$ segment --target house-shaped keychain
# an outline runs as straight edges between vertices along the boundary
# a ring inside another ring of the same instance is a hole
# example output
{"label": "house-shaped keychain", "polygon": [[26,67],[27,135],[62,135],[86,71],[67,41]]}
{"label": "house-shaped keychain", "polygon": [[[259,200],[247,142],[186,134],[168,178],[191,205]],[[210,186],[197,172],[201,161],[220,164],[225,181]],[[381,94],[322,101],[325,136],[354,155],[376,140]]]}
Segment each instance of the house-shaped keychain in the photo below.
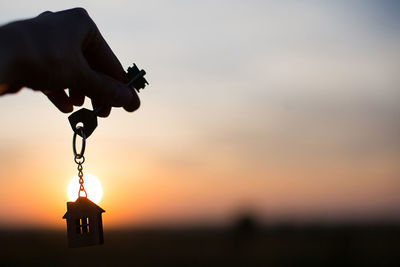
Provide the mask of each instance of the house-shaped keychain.
{"label": "house-shaped keychain", "polygon": [[91,201],[86,197],[80,197],[74,202],[67,202],[67,211],[63,217],[63,219],[66,219],[67,225],[68,247],[79,247],[86,246],[103,244],[103,237],[102,214],[105,211],[100,207]]}
{"label": "house-shaped keychain", "polygon": [[[74,202],[67,202],[67,211],[63,217],[67,223],[68,247],[78,247],[103,244],[103,237],[102,214],[105,211],[87,198],[87,194],[84,188],[84,184],[82,166],[85,160],[84,155],[86,140],[93,132],[97,126],[97,117],[104,107],[99,107],[94,110],[80,109],[69,116],[69,121],[74,132],[73,137],[73,146],[74,160],[77,165],[80,188],[79,186],[78,199]],[[129,82],[125,85],[138,91],[144,88],[148,83],[144,76],[147,73],[143,70],[140,70],[134,63],[133,66],[128,68],[126,75]],[[81,151],[77,154],[76,143],[76,138],[78,134],[82,139]],[[83,192],[85,197],[80,196]]]}

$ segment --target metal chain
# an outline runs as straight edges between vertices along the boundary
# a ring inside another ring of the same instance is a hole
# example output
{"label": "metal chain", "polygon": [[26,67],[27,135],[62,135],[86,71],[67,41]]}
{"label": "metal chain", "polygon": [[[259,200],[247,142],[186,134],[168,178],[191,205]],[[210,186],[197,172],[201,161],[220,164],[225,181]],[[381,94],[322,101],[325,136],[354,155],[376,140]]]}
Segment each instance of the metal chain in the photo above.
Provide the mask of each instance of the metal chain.
{"label": "metal chain", "polygon": [[81,193],[83,192],[84,193],[84,197],[87,197],[87,193],[85,189],[83,183],[84,185],[83,174],[83,168],[82,164],[84,163],[85,159],[83,155],[79,155],[80,156],[78,159],[78,154],[77,156],[75,156],[74,160],[78,166],[77,166],[79,181],[80,186],[79,189],[78,194],[78,198],[81,197]]}
{"label": "metal chain", "polygon": [[78,129],[81,130],[82,136],[82,143],[81,152],[78,154],[76,151],[76,146],[75,141],[76,143],[76,137],[77,133],[75,132],[74,131],[73,140],[73,146],[74,160],[77,165],[78,174],[80,187],[79,186],[78,197],[80,199],[82,191],[84,193],[84,197],[87,197],[87,193],[84,187],[83,172],[83,167],[82,165],[85,161],[84,153],[86,140],[86,137],[83,131],[83,127],[79,127]]}

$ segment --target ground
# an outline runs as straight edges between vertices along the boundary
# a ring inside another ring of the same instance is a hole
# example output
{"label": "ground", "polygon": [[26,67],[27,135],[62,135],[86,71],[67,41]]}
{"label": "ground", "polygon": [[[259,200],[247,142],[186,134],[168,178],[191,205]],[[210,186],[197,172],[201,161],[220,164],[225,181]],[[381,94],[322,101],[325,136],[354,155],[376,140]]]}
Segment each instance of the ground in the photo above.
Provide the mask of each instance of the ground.
{"label": "ground", "polygon": [[104,230],[105,244],[101,246],[69,249],[66,243],[66,235],[65,231],[27,230],[0,230],[0,266],[65,266],[69,265],[82,266],[277,266],[400,266],[400,225],[340,226],[329,227],[315,226],[297,226],[283,225],[272,227],[257,227],[251,224],[244,223],[232,228],[220,229],[208,227],[202,227],[194,229],[156,229]]}

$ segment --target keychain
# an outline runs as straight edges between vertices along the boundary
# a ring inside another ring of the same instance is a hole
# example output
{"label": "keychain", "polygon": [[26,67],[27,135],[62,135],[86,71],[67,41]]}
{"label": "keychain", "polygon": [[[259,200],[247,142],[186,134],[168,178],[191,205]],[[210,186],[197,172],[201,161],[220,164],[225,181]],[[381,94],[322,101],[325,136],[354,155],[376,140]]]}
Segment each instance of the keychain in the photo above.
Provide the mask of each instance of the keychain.
{"label": "keychain", "polygon": [[[97,126],[97,117],[103,108],[102,106],[92,111],[84,108],[80,109],[69,116],[69,121],[74,132],[73,137],[73,148],[74,160],[77,166],[80,188],[79,186],[78,197],[75,202],[67,202],[67,211],[63,217],[67,223],[68,247],[78,247],[103,244],[104,240],[103,236],[102,213],[106,211],[90,200],[84,187],[83,170],[83,164],[85,160],[84,154],[86,146],[86,140],[93,132]],[[134,63],[133,66],[128,68],[126,75],[129,81],[126,86],[132,87],[138,91],[144,88],[148,83],[144,77],[146,73],[144,70],[140,70]],[[77,154],[76,143],[77,134],[82,138],[81,150]]]}

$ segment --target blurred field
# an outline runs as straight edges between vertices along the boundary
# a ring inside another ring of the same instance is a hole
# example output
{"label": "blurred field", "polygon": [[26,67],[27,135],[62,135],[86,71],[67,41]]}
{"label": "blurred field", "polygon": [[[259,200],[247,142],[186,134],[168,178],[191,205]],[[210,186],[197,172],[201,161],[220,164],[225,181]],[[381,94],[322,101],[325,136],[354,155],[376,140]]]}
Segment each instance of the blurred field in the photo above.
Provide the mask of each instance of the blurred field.
{"label": "blurred field", "polygon": [[73,249],[68,249],[66,245],[66,235],[64,231],[24,230],[12,231],[0,230],[0,266],[7,266],[165,266],[400,266],[400,225],[340,226],[334,226],[330,227],[281,225],[272,227],[257,227],[251,223],[244,221],[229,229],[221,229],[202,227],[191,229],[170,230],[164,229],[141,229],[105,231],[105,244],[101,246]]}

